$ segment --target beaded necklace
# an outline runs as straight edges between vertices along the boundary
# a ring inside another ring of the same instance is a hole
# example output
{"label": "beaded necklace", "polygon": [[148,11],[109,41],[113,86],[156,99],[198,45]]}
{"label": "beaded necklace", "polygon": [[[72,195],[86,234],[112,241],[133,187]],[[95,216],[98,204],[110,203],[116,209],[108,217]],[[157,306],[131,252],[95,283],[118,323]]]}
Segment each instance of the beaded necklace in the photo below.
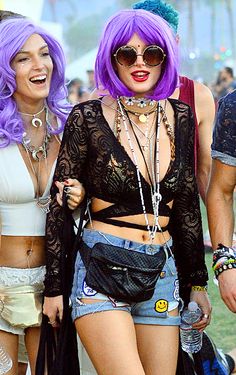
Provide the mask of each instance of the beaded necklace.
{"label": "beaded necklace", "polygon": [[121,102],[118,97],[117,101],[120,112],[124,126],[127,138],[133,158],[134,163],[136,170],[139,190],[142,207],[143,212],[149,236],[151,243],[155,238],[156,232],[161,230],[159,222],[159,205],[162,198],[160,191],[160,174],[159,151],[160,126],[161,118],[161,107],[159,101],[157,107],[157,117],[156,140],[156,146],[154,158],[155,169],[155,173],[153,173],[153,182],[151,185],[151,200],[153,209],[154,217],[154,222],[152,227],[149,222],[145,204],[143,190],[141,180],[141,173],[138,166],[137,158],[131,139],[129,132],[128,126],[126,120],[127,116],[126,116]]}

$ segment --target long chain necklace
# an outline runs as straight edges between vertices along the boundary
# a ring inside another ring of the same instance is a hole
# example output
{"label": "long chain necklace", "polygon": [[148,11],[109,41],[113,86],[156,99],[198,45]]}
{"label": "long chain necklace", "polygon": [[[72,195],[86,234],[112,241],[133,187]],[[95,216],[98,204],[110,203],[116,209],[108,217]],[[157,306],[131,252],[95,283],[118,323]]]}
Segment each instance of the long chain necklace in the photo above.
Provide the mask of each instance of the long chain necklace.
{"label": "long chain necklace", "polygon": [[[28,150],[26,148],[26,152],[30,165],[31,169],[36,179],[37,186],[36,189],[36,202],[37,206],[41,209],[43,213],[47,214],[49,211],[49,207],[51,200],[51,196],[45,197],[40,196],[40,192],[41,172],[41,159],[38,160],[38,174],[33,164]],[[48,179],[48,169],[47,158],[45,158],[46,169],[47,173],[47,181]]]}
{"label": "long chain necklace", "polygon": [[34,114],[24,113],[19,111],[19,114],[26,116],[28,116],[33,117],[31,121],[32,126],[37,127],[35,128],[43,126],[42,125],[42,120],[38,117],[36,117],[42,113],[45,109],[46,109],[45,104],[42,109],[38,112]]}
{"label": "long chain necklace", "polygon": [[119,98],[117,100],[119,109],[121,114],[123,123],[125,128],[125,131],[132,155],[136,170],[138,185],[142,207],[145,220],[151,243],[155,238],[157,230],[162,231],[159,222],[159,205],[162,198],[160,192],[160,176],[159,153],[159,139],[160,135],[161,107],[158,101],[157,111],[158,115],[157,116],[156,144],[156,153],[155,157],[156,167],[156,172],[152,190],[151,191],[151,200],[153,209],[154,217],[154,223],[152,227],[150,226],[146,209],[144,198],[143,190],[141,180],[141,173],[138,166],[137,158],[131,139],[129,132],[123,107]]}

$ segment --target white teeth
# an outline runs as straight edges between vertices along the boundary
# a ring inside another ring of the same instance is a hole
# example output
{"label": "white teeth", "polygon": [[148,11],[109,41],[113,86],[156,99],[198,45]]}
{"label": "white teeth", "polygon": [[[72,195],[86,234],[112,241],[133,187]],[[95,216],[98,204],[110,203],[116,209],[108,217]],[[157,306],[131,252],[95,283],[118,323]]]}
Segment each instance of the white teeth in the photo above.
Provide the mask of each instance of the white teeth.
{"label": "white teeth", "polygon": [[138,72],[133,75],[140,77],[143,77],[147,74],[142,72]]}
{"label": "white teeth", "polygon": [[46,75],[41,75],[43,76],[39,76],[31,78],[30,81],[33,81],[31,82],[35,81],[42,80],[46,79]]}

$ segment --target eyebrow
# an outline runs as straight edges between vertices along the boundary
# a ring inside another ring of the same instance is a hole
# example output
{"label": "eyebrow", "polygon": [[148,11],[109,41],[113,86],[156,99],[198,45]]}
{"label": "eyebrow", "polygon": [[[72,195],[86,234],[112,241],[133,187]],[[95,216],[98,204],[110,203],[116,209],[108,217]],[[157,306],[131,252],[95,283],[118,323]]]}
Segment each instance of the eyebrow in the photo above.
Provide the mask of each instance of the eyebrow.
{"label": "eyebrow", "polygon": [[[30,53],[30,51],[25,51],[27,50],[20,49],[17,53],[17,54],[24,53]],[[42,46],[38,49],[41,50],[45,48],[48,48],[48,45],[46,44]]]}

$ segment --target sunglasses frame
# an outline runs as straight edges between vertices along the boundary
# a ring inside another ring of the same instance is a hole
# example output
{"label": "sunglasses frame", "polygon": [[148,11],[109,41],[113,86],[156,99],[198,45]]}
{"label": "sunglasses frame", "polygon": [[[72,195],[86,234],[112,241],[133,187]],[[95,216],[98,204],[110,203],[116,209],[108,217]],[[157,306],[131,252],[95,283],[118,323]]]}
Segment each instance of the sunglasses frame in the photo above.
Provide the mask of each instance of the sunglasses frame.
{"label": "sunglasses frame", "polygon": [[[143,58],[144,63],[148,66],[153,67],[161,65],[164,61],[166,57],[166,55],[164,51],[160,46],[154,45],[150,45],[146,47],[145,48],[141,54],[138,54],[136,48],[132,46],[126,45],[119,47],[113,55],[116,61],[119,65],[127,67],[131,67],[131,66],[135,65],[138,56],[142,56]],[[157,64],[152,65],[148,64],[144,57],[143,57],[147,49],[151,48],[152,47],[157,47],[155,48],[161,50],[162,54],[163,54],[163,58],[161,62]],[[127,48],[127,47],[133,50],[136,54],[136,58],[133,64],[129,65],[127,65],[120,63],[117,57],[119,51],[123,49]]]}

